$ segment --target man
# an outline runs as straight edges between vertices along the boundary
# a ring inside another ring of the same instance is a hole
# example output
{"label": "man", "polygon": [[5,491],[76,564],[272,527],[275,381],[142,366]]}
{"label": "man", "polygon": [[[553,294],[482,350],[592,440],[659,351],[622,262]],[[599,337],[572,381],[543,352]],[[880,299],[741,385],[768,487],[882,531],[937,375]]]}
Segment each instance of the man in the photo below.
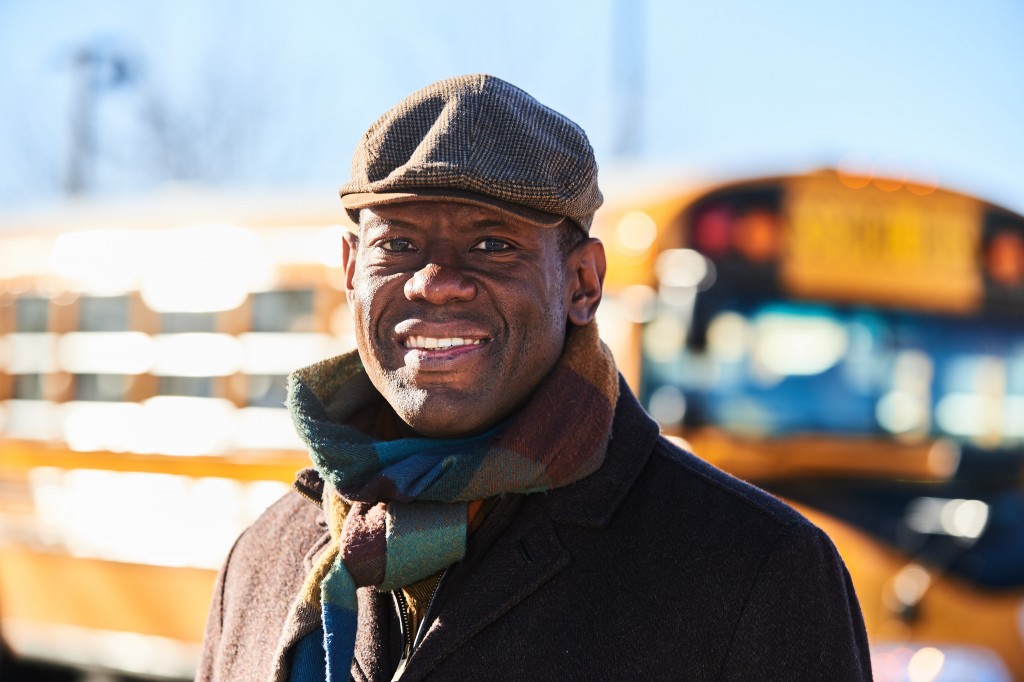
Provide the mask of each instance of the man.
{"label": "man", "polygon": [[354,153],[351,181],[340,189],[344,206],[359,224],[343,245],[346,293],[355,322],[358,351],[299,371],[290,378],[289,406],[315,466],[239,539],[218,579],[198,680],[563,680],[567,679],[858,680],[870,678],[866,639],[858,605],[843,563],[824,534],[778,500],[719,471],[667,442],[621,380],[593,322],[605,271],[603,246],[587,234],[601,200],[593,152],[581,128],[494,76],[474,75],[440,81],[408,97],[371,126]]}

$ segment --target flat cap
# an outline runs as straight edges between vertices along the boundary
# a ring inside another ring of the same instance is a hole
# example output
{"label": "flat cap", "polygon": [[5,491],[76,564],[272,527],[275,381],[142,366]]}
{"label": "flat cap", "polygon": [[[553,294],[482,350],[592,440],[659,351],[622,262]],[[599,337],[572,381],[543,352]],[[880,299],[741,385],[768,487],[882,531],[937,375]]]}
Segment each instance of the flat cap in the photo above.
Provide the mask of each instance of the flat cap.
{"label": "flat cap", "polygon": [[602,199],[597,180],[598,169],[593,150],[583,130],[566,117],[545,106],[524,91],[492,75],[476,74],[443,79],[410,95],[378,119],[362,137],[352,157],[351,180],[339,190],[344,206],[356,220],[359,208],[417,200],[448,201],[484,205],[544,226],[556,225],[567,217],[587,233]]}

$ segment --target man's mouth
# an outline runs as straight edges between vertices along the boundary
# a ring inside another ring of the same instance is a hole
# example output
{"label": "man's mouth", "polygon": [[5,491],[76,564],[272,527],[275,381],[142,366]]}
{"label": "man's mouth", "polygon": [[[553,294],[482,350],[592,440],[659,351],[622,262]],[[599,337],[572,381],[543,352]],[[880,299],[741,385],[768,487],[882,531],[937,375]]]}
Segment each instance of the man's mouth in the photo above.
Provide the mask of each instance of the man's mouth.
{"label": "man's mouth", "polygon": [[429,350],[438,349],[444,349],[468,346],[475,346],[483,343],[483,339],[475,339],[456,337],[445,337],[441,338],[421,336],[409,336],[404,339],[402,343],[405,348],[410,349],[425,349]]}

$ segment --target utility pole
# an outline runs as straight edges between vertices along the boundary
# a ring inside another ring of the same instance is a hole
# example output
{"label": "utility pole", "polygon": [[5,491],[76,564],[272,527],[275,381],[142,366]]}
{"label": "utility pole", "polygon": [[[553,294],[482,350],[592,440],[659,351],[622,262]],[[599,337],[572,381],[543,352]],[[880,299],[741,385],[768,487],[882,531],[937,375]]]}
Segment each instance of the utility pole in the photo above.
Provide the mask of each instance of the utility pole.
{"label": "utility pole", "polygon": [[89,187],[96,150],[96,109],[99,96],[103,91],[115,88],[130,82],[133,76],[128,59],[103,42],[96,41],[92,44],[83,46],[74,52],[70,61],[72,67],[74,92],[71,109],[71,137],[67,173],[65,181],[65,193],[73,196],[85,193]]}
{"label": "utility pole", "polygon": [[646,65],[646,0],[613,0],[612,33],[612,106],[614,114],[614,138],[613,151],[616,158],[624,159],[638,156],[642,152]]}

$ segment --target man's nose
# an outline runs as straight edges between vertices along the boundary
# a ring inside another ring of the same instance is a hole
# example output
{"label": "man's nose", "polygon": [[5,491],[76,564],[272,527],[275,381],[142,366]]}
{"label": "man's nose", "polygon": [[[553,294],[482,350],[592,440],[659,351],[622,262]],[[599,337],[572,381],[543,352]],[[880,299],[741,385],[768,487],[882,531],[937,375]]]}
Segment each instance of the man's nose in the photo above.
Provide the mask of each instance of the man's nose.
{"label": "man's nose", "polygon": [[405,282],[404,293],[409,300],[421,300],[438,305],[458,301],[469,301],[476,295],[476,285],[471,279],[466,277],[461,269],[437,263],[429,263],[415,272],[411,278]]}

